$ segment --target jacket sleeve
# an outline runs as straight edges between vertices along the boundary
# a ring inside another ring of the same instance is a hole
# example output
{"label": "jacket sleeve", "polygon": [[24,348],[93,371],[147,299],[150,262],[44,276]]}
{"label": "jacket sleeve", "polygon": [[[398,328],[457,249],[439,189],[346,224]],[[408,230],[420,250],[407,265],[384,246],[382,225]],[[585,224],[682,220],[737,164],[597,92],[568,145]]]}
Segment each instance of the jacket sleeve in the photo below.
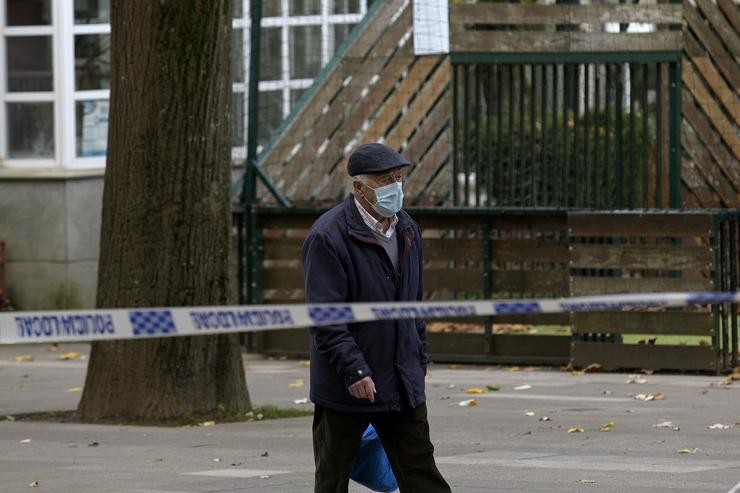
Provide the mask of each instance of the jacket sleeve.
{"label": "jacket sleeve", "polygon": [[[420,356],[421,360],[421,364],[426,376],[427,370],[428,359],[427,352],[427,341],[426,324],[423,319],[416,319],[416,329],[420,340],[422,344],[422,351]],[[421,301],[423,297],[423,259],[422,250],[421,231],[417,227],[417,235],[419,243],[418,252],[418,260],[419,264],[418,269],[419,275],[418,284],[417,301]]]}
{"label": "jacket sleeve", "polygon": [[[347,276],[345,268],[334,247],[325,235],[313,233],[306,240],[303,247],[303,260],[306,303],[346,303],[348,295]],[[311,327],[311,334],[317,351],[326,357],[347,386],[367,376],[373,376],[358,345],[349,330],[347,324],[337,324]]]}

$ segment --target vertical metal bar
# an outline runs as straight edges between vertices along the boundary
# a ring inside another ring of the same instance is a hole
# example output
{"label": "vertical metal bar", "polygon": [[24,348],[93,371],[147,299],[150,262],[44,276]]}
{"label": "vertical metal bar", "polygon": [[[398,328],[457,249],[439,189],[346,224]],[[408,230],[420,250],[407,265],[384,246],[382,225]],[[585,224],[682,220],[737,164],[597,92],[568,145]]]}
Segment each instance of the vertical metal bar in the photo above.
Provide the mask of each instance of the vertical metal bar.
{"label": "vertical metal bar", "polygon": [[629,64],[629,117],[628,154],[629,158],[628,169],[628,189],[629,207],[636,208],[636,185],[635,166],[636,168],[635,159],[636,132],[635,111],[635,94],[636,66],[633,62]]}
{"label": "vertical metal bar", "polygon": [[242,188],[242,203],[251,204],[256,201],[256,175],[254,168],[257,162],[258,131],[259,125],[259,93],[260,61],[261,28],[262,8],[262,0],[250,0],[250,16],[251,20],[250,35],[250,54],[248,90],[248,120],[246,148],[247,152],[245,171]]}
{"label": "vertical metal bar", "polygon": [[623,115],[623,74],[622,65],[615,65],[617,77],[616,86],[616,102],[615,100],[616,110],[615,136],[616,142],[616,176],[615,180],[616,188],[616,206],[621,209],[624,205],[623,186],[623,123],[622,119]]}
{"label": "vertical metal bar", "polygon": [[530,120],[529,145],[531,149],[529,170],[530,176],[530,184],[529,188],[530,192],[530,206],[535,206],[539,204],[537,186],[539,175],[537,172],[538,168],[536,161],[536,156],[537,146],[535,129],[536,109],[536,73],[534,64],[530,64]]}
{"label": "vertical metal bar", "polygon": [[502,128],[503,122],[503,65],[499,64],[496,66],[497,90],[497,120],[497,161],[496,165],[497,177],[497,196],[499,200],[499,205],[503,206],[508,205],[504,192],[504,180],[503,157],[503,132]]}
{"label": "vertical metal bar", "polygon": [[245,231],[244,223],[245,213],[243,206],[234,211],[234,217],[236,225],[237,257],[237,304],[246,304],[246,291],[245,287],[246,279],[246,272],[247,264],[245,256],[246,256],[245,239],[244,237]]}
{"label": "vertical metal bar", "polygon": [[[487,216],[483,226],[483,263],[484,289],[484,299],[487,300],[491,299],[492,293],[492,278],[493,274],[492,269],[492,251],[491,228],[489,216]],[[492,333],[493,317],[487,317],[485,322],[484,335],[485,338],[490,340]]]}
{"label": "vertical metal bar", "polygon": [[486,67],[488,95],[486,99],[487,101],[487,108],[486,129],[487,135],[486,139],[487,145],[486,182],[487,198],[487,205],[490,206],[494,205],[493,201],[495,196],[494,194],[493,173],[493,129],[493,104],[491,90],[493,87],[492,72],[493,66],[489,63]]}
{"label": "vertical metal bar", "polygon": [[650,141],[648,134],[648,99],[647,94],[649,81],[648,77],[649,64],[644,62],[641,66],[642,69],[643,81],[641,89],[641,112],[642,134],[640,150],[641,156],[641,163],[643,174],[643,184],[642,207],[649,208],[649,203],[648,199],[649,195],[650,178],[649,167],[649,160],[648,155],[650,151],[648,144]]}
{"label": "vertical metal bar", "polygon": [[459,142],[460,138],[459,129],[459,110],[458,106],[459,96],[459,78],[458,73],[462,65],[452,64],[453,80],[453,92],[452,96],[453,110],[453,143],[452,175],[451,180],[453,203],[455,206],[459,205],[459,199],[457,191],[457,177],[459,165]]}
{"label": "vertical metal bar", "polygon": [[578,206],[582,205],[581,200],[581,192],[583,188],[581,184],[582,177],[580,161],[579,136],[580,100],[580,63],[573,65],[573,74],[571,88],[572,95],[573,119],[573,156],[572,160],[573,164],[573,205]]}
{"label": "vertical metal bar", "polygon": [[[715,286],[721,291],[727,291],[728,250],[728,232],[727,230],[728,222],[719,220],[719,254],[720,262],[716,269],[719,271],[719,284]],[[722,368],[726,368],[729,363],[729,334],[727,304],[723,303],[718,305],[720,317],[720,323],[722,327],[721,333],[722,361]]]}
{"label": "vertical metal bar", "polygon": [[663,78],[662,76],[664,63],[657,64],[656,77],[656,142],[657,146],[656,151],[656,179],[655,200],[657,208],[662,208],[663,200],[662,196],[663,174],[663,164],[664,159],[663,154],[663,100],[664,96],[663,89]]}
{"label": "vertical metal bar", "polygon": [[481,169],[481,128],[485,121],[485,120],[481,111],[481,66],[476,63],[474,72],[475,82],[475,109],[474,109],[476,116],[475,127],[476,131],[475,140],[475,204],[478,208],[481,204],[480,199]]}
{"label": "vertical metal bar", "polygon": [[[469,177],[470,131],[470,118],[469,111],[470,107],[469,96],[469,79],[470,65],[463,65],[463,110],[464,114],[463,127],[463,132],[464,136],[463,141],[463,164],[464,182],[463,205],[469,205]],[[457,183],[458,177],[455,177],[455,183]]]}
{"label": "vertical metal bar", "polygon": [[591,64],[584,64],[584,76],[585,80],[584,89],[585,93],[584,102],[584,117],[583,121],[584,149],[584,159],[583,163],[585,175],[585,202],[583,205],[589,207],[597,207],[592,194],[591,188],[592,182],[591,164],[590,143],[589,139],[590,129],[590,97],[591,87],[590,82]]}
{"label": "vertical metal bar", "polygon": [[600,129],[602,124],[601,113],[601,67],[598,63],[594,65],[595,73],[595,97],[594,118],[595,122],[594,129],[594,184],[595,199],[594,203],[597,208],[602,207],[601,198],[601,174],[600,172],[602,165],[599,161],[600,151]]}
{"label": "vertical metal bar", "polygon": [[669,86],[670,90],[669,129],[669,206],[672,208],[678,208],[681,204],[681,171],[680,167],[681,151],[680,131],[682,114],[681,116],[681,61],[669,63]]}
{"label": "vertical metal bar", "polygon": [[611,164],[612,156],[610,152],[611,115],[610,104],[612,88],[612,65],[606,64],[605,97],[605,107],[604,111],[605,117],[605,132],[604,155],[605,198],[605,207],[614,207],[616,200],[612,193],[611,186],[611,172],[612,174]]}
{"label": "vertical metal bar", "polygon": [[552,109],[552,128],[553,138],[552,153],[553,185],[554,206],[558,207],[562,206],[561,193],[562,195],[562,187],[560,181],[558,153],[559,148],[558,129],[558,85],[559,77],[557,65],[552,65],[553,70]]}
{"label": "vertical metal bar", "polygon": [[[731,235],[729,239],[730,243],[730,291],[735,292],[739,290],[740,276],[740,217],[736,217],[728,221],[731,225],[730,229]],[[730,305],[731,327],[732,350],[731,365],[735,369],[738,365],[738,353],[739,349],[738,332],[738,328],[740,313],[739,308],[740,304],[734,303]]]}
{"label": "vertical metal bar", "polygon": [[514,166],[518,171],[518,178],[517,182],[518,188],[519,206],[526,206],[525,182],[526,178],[526,157],[527,153],[525,149],[525,137],[524,133],[525,125],[525,90],[526,86],[525,81],[525,71],[524,64],[519,64],[519,82],[518,86],[519,92],[519,140],[520,166]]}
{"label": "vertical metal bar", "polygon": [[565,97],[570,94],[568,83],[570,79],[571,65],[563,65],[564,74],[563,101],[562,129],[564,134],[563,143],[564,150],[562,183],[564,198],[562,206],[569,207],[572,205],[570,199],[570,182],[569,178],[570,172],[570,145],[569,138],[570,134],[569,127],[569,97]]}
{"label": "vertical metal bar", "polygon": [[543,63],[541,66],[541,138],[540,147],[541,161],[540,165],[542,170],[541,176],[542,182],[542,198],[541,205],[548,206],[548,170],[547,147],[547,91],[547,66]]}
{"label": "vertical metal bar", "polygon": [[514,81],[513,77],[514,71],[513,65],[507,65],[508,71],[508,130],[509,153],[507,167],[509,186],[509,204],[513,206],[516,200],[515,187],[515,168],[514,164],[516,155],[514,147],[514,88]]}

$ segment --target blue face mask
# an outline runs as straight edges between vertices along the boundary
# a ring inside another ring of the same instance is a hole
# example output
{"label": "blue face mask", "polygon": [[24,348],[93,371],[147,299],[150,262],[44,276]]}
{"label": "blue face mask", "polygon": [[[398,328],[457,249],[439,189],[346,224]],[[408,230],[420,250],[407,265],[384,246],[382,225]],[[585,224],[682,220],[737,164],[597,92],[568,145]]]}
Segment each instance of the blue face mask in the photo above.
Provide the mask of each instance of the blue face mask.
{"label": "blue face mask", "polygon": [[381,215],[385,217],[392,217],[401,210],[403,203],[403,193],[402,184],[399,180],[388,185],[376,188],[369,187],[375,192],[376,198],[376,203],[372,205],[373,209]]}

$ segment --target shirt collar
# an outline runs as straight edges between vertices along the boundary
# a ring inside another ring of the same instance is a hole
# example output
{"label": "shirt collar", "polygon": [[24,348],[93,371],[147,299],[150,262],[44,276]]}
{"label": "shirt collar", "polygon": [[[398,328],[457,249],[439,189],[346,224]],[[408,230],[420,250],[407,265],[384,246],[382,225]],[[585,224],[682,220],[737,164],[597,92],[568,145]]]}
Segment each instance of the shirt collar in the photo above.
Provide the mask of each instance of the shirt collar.
{"label": "shirt collar", "polygon": [[359,202],[355,196],[354,201],[357,208],[363,221],[368,227],[372,231],[379,233],[387,238],[391,238],[395,232],[396,226],[398,222],[398,218],[395,214],[391,219],[390,225],[387,231],[384,232],[382,223],[374,218]]}

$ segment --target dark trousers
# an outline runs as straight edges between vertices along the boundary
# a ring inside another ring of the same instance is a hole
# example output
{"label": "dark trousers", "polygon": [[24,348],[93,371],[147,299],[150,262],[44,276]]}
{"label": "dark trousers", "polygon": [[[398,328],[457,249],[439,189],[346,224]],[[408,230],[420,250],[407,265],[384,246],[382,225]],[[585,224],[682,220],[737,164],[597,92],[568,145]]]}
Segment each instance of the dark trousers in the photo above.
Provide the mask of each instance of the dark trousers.
{"label": "dark trousers", "polygon": [[430,440],[426,404],[413,408],[408,408],[398,412],[370,413],[352,413],[335,411],[316,404],[313,425],[313,444],[316,469],[315,480],[315,493],[344,493],[348,491],[349,476],[360,447],[362,436],[369,423],[374,426],[386,452],[402,493],[450,493],[451,489],[438,470],[433,457],[434,448]]}

